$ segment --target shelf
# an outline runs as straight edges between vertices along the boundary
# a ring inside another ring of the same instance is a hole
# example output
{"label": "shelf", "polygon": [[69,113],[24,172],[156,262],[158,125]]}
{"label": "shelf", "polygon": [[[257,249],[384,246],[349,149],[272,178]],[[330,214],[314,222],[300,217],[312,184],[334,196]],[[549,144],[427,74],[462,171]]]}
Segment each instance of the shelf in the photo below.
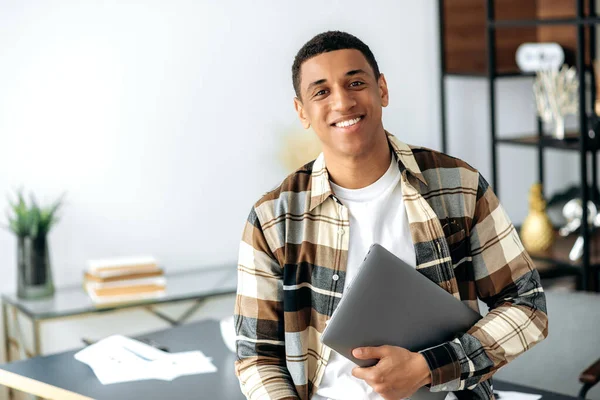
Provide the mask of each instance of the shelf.
{"label": "shelf", "polygon": [[582,273],[582,269],[578,267],[559,265],[549,262],[539,260],[535,259],[535,266],[542,280],[542,284],[547,279],[553,279],[565,277],[576,277],[580,279]]}
{"label": "shelf", "polygon": [[[580,137],[579,133],[573,132],[567,132],[563,141],[550,136],[542,136],[541,143],[542,147],[547,148],[551,148],[561,150],[576,151],[580,151]],[[496,138],[496,143],[522,146],[537,147],[541,139],[536,135],[530,135],[528,136],[519,136],[507,138]],[[588,141],[588,151],[598,151],[599,147],[598,138],[593,139],[589,138]]]}
{"label": "shelf", "polygon": [[[456,77],[473,78],[488,78],[488,74],[484,72],[444,72],[443,75],[446,76]],[[506,72],[498,72],[494,74],[493,78],[507,78],[511,77],[515,78],[522,77],[535,77],[536,73],[513,71],[508,71]]]}
{"label": "shelf", "polygon": [[[567,237],[562,237],[557,234],[555,243],[548,251],[541,253],[528,252],[535,261],[540,261],[546,263],[554,264],[567,271],[571,270],[574,274],[578,274],[582,272],[582,260],[571,261],[568,256],[578,235],[571,235]],[[600,235],[597,234],[590,237],[590,266],[595,269],[600,268]],[[550,271],[550,267],[540,268],[540,273],[545,270]]]}
{"label": "shelf", "polygon": [[[574,176],[581,178],[587,154],[591,153],[595,156],[600,149],[600,115],[587,115],[587,109],[596,110],[595,99],[591,99],[591,107],[587,107],[588,97],[584,98],[579,107],[578,128],[566,134],[565,140],[559,140],[548,134],[541,136],[535,129],[499,137],[497,127],[497,101],[494,90],[496,81],[505,78],[535,78],[536,74],[520,72],[514,56],[523,43],[546,42],[558,43],[565,51],[565,64],[581,66],[577,71],[587,90],[594,81],[593,59],[596,54],[594,37],[600,18],[588,0],[583,4],[561,0],[530,2],[519,0],[506,0],[501,7],[497,2],[486,2],[479,0],[439,0],[440,65],[443,73],[440,80],[442,137],[443,151],[447,146],[446,88],[447,77],[482,79],[490,88],[488,93],[492,167],[492,186],[497,188],[498,178],[498,145],[521,146],[536,150],[539,169],[538,180],[544,183],[544,167],[543,150],[549,149],[566,150],[580,155],[580,172]],[[550,250],[539,254],[532,254],[541,276],[550,279],[565,276],[576,276],[577,289],[600,291],[600,232],[590,239],[591,254],[589,267],[584,270],[582,260],[572,261],[567,257],[577,237],[558,238]],[[595,178],[597,174],[597,166],[593,162],[591,175]]]}
{"label": "shelf", "polygon": [[513,72],[499,72],[495,74],[495,77],[499,78],[510,77],[535,77],[537,73],[533,72],[524,72],[517,71]]}
{"label": "shelf", "polygon": [[546,19],[534,19],[512,20],[496,20],[488,21],[488,27],[495,28],[531,27],[550,25],[585,25],[583,26],[600,24],[600,17],[586,17],[584,18],[568,18]]}
{"label": "shelf", "polygon": [[[536,74],[535,72],[523,72],[516,70],[506,70],[504,71],[498,71],[494,74],[493,79],[507,78],[535,78]],[[488,78],[487,72],[471,71],[446,71],[441,74],[447,77],[479,78]],[[589,65],[585,65],[585,73],[593,73],[593,66]]]}

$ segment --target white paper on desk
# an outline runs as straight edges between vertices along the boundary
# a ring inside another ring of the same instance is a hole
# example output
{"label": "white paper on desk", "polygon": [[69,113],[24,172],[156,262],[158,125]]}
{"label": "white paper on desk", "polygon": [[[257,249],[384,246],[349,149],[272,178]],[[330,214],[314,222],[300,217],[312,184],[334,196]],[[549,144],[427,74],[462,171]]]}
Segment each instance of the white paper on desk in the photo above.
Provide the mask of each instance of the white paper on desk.
{"label": "white paper on desk", "polygon": [[206,357],[201,351],[190,351],[170,354],[169,358],[164,358],[160,360],[154,361],[152,366],[155,370],[155,374],[166,378],[172,376],[168,381],[180,376],[196,374],[217,372],[217,368],[212,364],[211,359]]}
{"label": "white paper on desk", "polygon": [[194,374],[216,372],[217,368],[212,363],[202,352],[196,351],[177,353],[167,353],[141,342],[119,335],[113,335],[85,348],[74,355],[76,359],[90,366],[101,383],[106,384],[149,379],[172,380],[180,376]]}
{"label": "white paper on desk", "polygon": [[541,396],[543,395],[524,393],[520,392],[508,391],[504,391],[494,390],[494,393],[498,393],[497,400],[537,400],[543,397]]}

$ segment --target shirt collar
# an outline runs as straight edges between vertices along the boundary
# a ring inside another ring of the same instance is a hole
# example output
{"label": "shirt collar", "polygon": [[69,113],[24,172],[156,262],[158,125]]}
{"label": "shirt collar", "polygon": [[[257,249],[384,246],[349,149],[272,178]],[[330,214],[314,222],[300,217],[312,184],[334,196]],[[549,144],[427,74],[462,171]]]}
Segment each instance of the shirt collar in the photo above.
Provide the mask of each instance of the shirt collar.
{"label": "shirt collar", "polygon": [[[327,198],[334,194],[331,187],[323,153],[321,152],[313,164],[311,176],[311,195],[309,211],[311,211],[319,205],[323,203]],[[398,165],[401,172],[406,170],[425,185],[428,185],[417,163],[411,148],[406,144],[398,139],[393,135],[386,131],[388,142],[398,161]]]}

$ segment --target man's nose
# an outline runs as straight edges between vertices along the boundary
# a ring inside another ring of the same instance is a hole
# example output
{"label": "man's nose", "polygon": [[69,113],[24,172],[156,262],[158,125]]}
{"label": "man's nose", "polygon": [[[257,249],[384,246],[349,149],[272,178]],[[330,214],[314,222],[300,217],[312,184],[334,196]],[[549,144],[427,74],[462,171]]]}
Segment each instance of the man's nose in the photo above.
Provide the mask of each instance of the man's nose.
{"label": "man's nose", "polygon": [[345,111],[349,110],[356,105],[356,101],[353,97],[348,91],[344,90],[337,90],[332,93],[332,110],[337,111]]}

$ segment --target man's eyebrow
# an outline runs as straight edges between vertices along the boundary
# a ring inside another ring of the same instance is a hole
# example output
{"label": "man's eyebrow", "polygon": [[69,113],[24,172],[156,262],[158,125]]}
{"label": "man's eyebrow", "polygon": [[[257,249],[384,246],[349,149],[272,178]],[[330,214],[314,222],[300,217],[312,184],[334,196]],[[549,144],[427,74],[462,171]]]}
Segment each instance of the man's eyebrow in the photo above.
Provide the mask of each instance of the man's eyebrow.
{"label": "man's eyebrow", "polygon": [[315,81],[308,85],[307,90],[309,92],[312,87],[320,85],[326,82],[328,80],[324,79],[320,79],[320,80]]}
{"label": "man's eyebrow", "polygon": [[346,76],[351,76],[359,74],[367,74],[367,72],[361,69],[357,69],[355,70],[347,71]]}

